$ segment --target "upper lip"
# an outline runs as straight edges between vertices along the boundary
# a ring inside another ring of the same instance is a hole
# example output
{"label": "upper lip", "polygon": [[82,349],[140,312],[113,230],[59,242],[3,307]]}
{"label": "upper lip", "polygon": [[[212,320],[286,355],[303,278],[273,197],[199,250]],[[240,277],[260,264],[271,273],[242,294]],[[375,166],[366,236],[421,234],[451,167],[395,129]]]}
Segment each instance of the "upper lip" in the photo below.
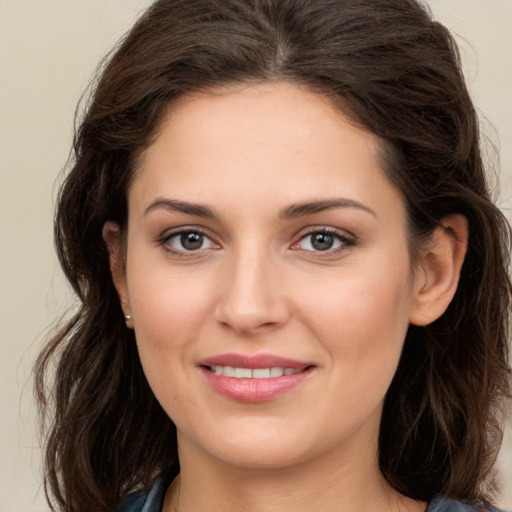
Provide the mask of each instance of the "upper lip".
{"label": "upper lip", "polygon": [[233,367],[254,369],[275,367],[296,369],[301,370],[314,365],[309,362],[299,361],[275,355],[267,354],[261,354],[252,356],[248,356],[232,353],[227,353],[214,356],[205,359],[199,362],[199,366],[207,367],[216,366],[229,366]]}

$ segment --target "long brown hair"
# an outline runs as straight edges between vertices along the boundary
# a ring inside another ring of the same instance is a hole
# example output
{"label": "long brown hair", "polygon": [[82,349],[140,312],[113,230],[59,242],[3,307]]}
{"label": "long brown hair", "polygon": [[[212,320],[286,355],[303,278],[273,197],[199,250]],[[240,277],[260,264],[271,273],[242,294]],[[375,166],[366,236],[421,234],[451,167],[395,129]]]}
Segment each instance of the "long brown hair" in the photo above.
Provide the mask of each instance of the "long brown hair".
{"label": "long brown hair", "polygon": [[491,470],[501,441],[500,414],[504,396],[511,392],[507,349],[511,295],[508,267],[511,228],[489,198],[480,146],[478,121],[462,76],[457,48],[448,31],[414,0],[158,0],[142,16],[106,63],[77,129],[70,171],[61,187],[55,221],[55,240],[61,264],[81,303],[77,312],[52,335],[36,364],[36,391],[43,415],[47,418],[46,489],[53,506],[65,512],[114,510],[127,491],[147,484],[166,467],[179,472],[174,426],[151,393],[139,362],[133,331],[127,330],[110,273],[108,255],[101,236],[104,223],[111,219],[125,229],[127,213],[126,193],[141,153],[151,144],[165,108],[178,97],[216,85],[254,81],[285,80],[328,96],[349,118],[379,138],[383,149],[383,167],[390,180],[401,190],[408,210],[411,251],[450,213],[463,213],[470,222],[469,246],[456,295],[443,317],[427,327],[410,327],[399,366],[385,401],[379,441],[380,470],[394,489],[417,500],[429,500],[437,494],[478,504],[492,499]]}

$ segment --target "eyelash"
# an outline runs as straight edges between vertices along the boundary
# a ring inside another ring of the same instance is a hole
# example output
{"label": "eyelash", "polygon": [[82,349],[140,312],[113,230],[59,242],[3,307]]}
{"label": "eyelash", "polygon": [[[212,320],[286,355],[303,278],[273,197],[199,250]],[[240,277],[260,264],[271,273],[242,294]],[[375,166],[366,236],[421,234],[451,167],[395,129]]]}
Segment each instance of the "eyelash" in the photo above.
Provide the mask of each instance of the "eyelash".
{"label": "eyelash", "polygon": [[190,234],[197,234],[202,236],[204,240],[208,240],[212,244],[216,244],[212,241],[211,237],[206,234],[202,229],[194,227],[189,227],[191,228],[180,229],[167,234],[158,239],[157,242],[158,245],[163,247],[164,250],[176,256],[181,257],[189,257],[200,252],[200,250],[205,248],[201,247],[196,250],[178,249],[173,248],[169,243],[171,239],[185,235]]}
{"label": "eyelash", "polygon": [[[301,250],[299,244],[308,238],[314,235],[328,235],[333,237],[336,241],[340,243],[340,246],[333,249],[328,247],[326,250],[301,249],[305,252],[312,253],[319,256],[324,255],[331,255],[344,250],[351,246],[355,245],[355,240],[345,234],[334,228],[321,227],[323,228],[312,228],[306,233],[301,235],[298,241],[292,244],[291,249],[296,250]],[[189,257],[211,247],[201,247],[197,249],[175,249],[169,243],[171,239],[183,236],[189,234],[196,234],[200,235],[212,245],[217,245],[202,229],[194,227],[182,229],[169,233],[157,240],[157,244],[163,247],[164,250],[173,254],[179,257]]]}
{"label": "eyelash", "polygon": [[[299,241],[292,245],[292,249],[300,250],[299,244],[313,235],[329,235],[333,237],[335,241],[339,242],[340,246],[333,249],[329,248],[324,250],[314,250],[304,249],[304,251],[320,256],[324,254],[329,255],[335,254],[348,248],[355,245],[355,239],[340,231],[334,228],[323,227],[321,228],[312,228],[300,237]],[[310,240],[310,245],[312,245]]]}

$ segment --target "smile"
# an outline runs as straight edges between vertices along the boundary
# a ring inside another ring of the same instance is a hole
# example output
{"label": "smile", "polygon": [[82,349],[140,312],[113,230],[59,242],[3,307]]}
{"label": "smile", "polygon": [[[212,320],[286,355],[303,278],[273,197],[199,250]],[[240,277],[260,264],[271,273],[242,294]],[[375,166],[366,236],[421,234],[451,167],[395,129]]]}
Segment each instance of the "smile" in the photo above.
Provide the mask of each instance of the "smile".
{"label": "smile", "polygon": [[278,367],[258,368],[253,369],[249,368],[226,366],[214,365],[209,367],[210,371],[217,375],[221,375],[227,377],[233,377],[239,379],[264,379],[293,375],[301,372],[302,370],[298,369]]}
{"label": "smile", "polygon": [[295,390],[313,374],[317,368],[315,364],[303,361],[298,361],[273,355],[244,356],[237,354],[224,354],[201,361],[198,367],[204,377],[209,388],[219,395],[232,401],[253,404],[274,400]]}

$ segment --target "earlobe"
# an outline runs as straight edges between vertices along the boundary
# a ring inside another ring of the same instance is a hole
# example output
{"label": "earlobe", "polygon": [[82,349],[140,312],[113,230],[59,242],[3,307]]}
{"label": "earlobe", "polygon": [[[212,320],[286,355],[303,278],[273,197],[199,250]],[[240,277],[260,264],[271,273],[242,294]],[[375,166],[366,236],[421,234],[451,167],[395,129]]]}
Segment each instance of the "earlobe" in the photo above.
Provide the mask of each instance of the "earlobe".
{"label": "earlobe", "polygon": [[418,271],[416,276],[414,293],[409,320],[411,324],[422,326],[428,325],[436,320],[444,313],[454,296],[458,286],[460,273],[467,250],[468,238],[468,223],[466,217],[461,214],[452,214],[442,219],[440,227],[436,228],[431,236],[427,247],[423,249]]}
{"label": "earlobe", "polygon": [[131,310],[128,299],[125,266],[125,258],[120,227],[114,221],[107,221],[104,225],[102,232],[102,236],[107,248],[109,255],[110,269],[114,285],[118,293],[125,318],[128,316],[131,321]]}

